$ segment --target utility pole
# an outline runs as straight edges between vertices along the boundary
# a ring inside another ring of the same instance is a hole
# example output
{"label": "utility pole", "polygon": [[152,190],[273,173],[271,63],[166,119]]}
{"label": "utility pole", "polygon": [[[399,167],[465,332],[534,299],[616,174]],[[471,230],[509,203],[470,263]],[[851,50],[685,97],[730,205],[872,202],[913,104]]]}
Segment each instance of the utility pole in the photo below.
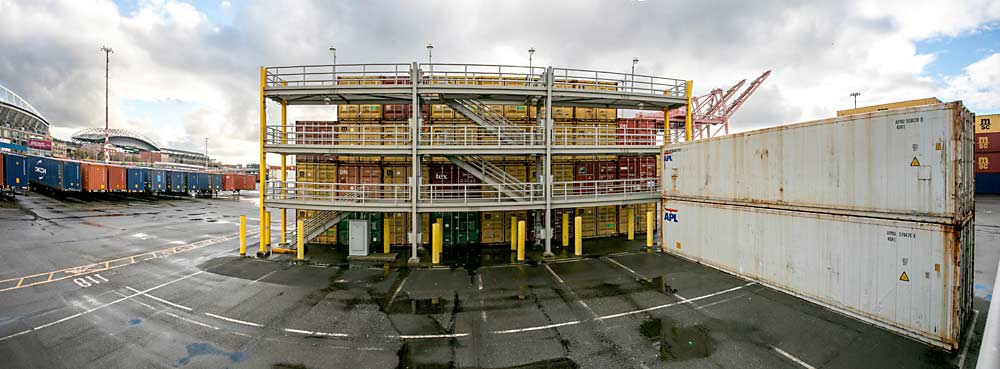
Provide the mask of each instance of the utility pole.
{"label": "utility pole", "polygon": [[105,116],[105,133],[104,156],[104,160],[106,164],[110,161],[109,144],[109,106],[108,102],[109,90],[108,84],[109,76],[109,59],[110,53],[114,53],[112,49],[102,45],[101,50],[106,53],[106,76],[105,80],[106,84],[105,103],[106,107]]}
{"label": "utility pole", "polygon": [[332,84],[336,86],[336,66],[337,62],[336,57],[336,48],[331,46],[328,50],[332,53],[333,57],[332,74],[333,78]]}
{"label": "utility pole", "polygon": [[639,61],[638,57],[634,57],[632,61],[631,80],[632,78],[631,84],[632,92],[634,92],[634,86],[635,72],[635,68]]}
{"label": "utility pole", "polygon": [[432,53],[433,45],[429,43],[428,43],[426,47],[428,52],[428,64],[431,64],[432,62]]}
{"label": "utility pole", "polygon": [[529,74],[531,74],[533,63],[533,55],[535,51],[536,50],[532,47],[528,50],[529,54]]}
{"label": "utility pole", "polygon": [[209,168],[210,158],[209,160],[208,151],[208,139],[206,136],[205,141],[205,149],[206,163],[205,165],[206,169]]}
{"label": "utility pole", "polygon": [[860,92],[853,92],[849,95],[853,97],[854,97],[854,107],[856,110],[857,106],[857,98],[860,94]]}

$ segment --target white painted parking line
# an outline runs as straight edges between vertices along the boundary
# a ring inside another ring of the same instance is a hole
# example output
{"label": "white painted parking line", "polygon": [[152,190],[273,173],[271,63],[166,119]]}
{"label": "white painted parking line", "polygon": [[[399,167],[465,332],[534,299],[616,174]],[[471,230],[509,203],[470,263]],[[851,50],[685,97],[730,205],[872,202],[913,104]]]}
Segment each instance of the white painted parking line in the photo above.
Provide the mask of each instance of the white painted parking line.
{"label": "white painted parking line", "polygon": [[401,282],[392,295],[389,301],[386,306],[386,310],[388,310],[389,309],[399,293],[402,289],[408,277],[408,273]]}
{"label": "white painted parking line", "polygon": [[551,269],[546,263],[545,267],[556,279],[560,284],[565,284],[565,282],[555,273],[553,269]]}
{"label": "white painted parking line", "polygon": [[404,339],[425,339],[448,338],[456,338],[465,337],[469,335],[469,333],[455,333],[451,334],[444,334],[422,335],[401,335],[397,337]]}
{"label": "white painted parking line", "polygon": [[970,327],[973,329],[968,329],[965,336],[964,341],[963,347],[958,363],[958,368],[964,368],[964,364],[966,357],[972,332],[975,328],[979,313],[978,310],[973,310],[973,318]]}
{"label": "white painted parking line", "polygon": [[172,302],[152,295],[147,293],[143,293],[129,286],[126,286],[126,290],[127,289],[139,295],[143,295],[159,302],[173,306],[189,312],[194,310],[192,308]]}
{"label": "white painted parking line", "polygon": [[251,285],[256,283],[262,280],[276,272],[278,271],[276,270],[271,272],[270,272],[248,283],[248,285]]}
{"label": "white painted parking line", "polygon": [[601,259],[607,260],[638,278],[646,282],[650,282],[652,280],[646,277],[645,277],[615,260],[609,257],[607,258],[603,258]]}
{"label": "white painted parking line", "polygon": [[807,363],[776,347],[772,347],[772,349],[789,359],[803,367],[809,369],[814,369],[816,368],[812,366]]}
{"label": "white painted parking line", "polygon": [[207,328],[215,330],[219,330],[221,328],[214,326],[204,323],[191,319],[180,316],[169,312],[165,312],[165,314],[170,316],[190,323]]}
{"label": "white painted parking line", "polygon": [[349,337],[350,335],[342,333],[334,333],[315,331],[309,331],[287,328],[282,329],[287,332],[300,334],[312,336],[316,336],[339,337]]}
{"label": "white painted parking line", "polygon": [[579,324],[582,322],[580,321],[567,321],[569,322],[558,323],[539,326],[522,328],[505,330],[493,331],[489,333],[498,334],[505,334],[527,332],[547,329]]}
{"label": "white painted parking line", "polygon": [[260,328],[265,326],[261,324],[240,320],[210,313],[206,312],[204,314],[211,317],[227,321],[234,323],[246,325]]}
{"label": "white painted parking line", "polygon": [[[36,331],[76,318],[104,308],[132,298],[141,294],[137,293],[135,294],[126,296],[84,311],[79,313],[74,314],[55,321],[38,326],[31,329],[20,332],[1,338],[0,337],[0,342],[32,331]],[[140,292],[144,294],[177,282],[205,272],[202,270],[158,285]]]}
{"label": "white painted parking line", "polygon": [[598,317],[597,319],[603,320],[621,317],[656,310],[700,300],[712,297],[718,295],[738,290],[751,285],[756,284],[756,282],[749,282],[749,283],[739,286],[690,299],[683,299],[679,302],[666,304],[632,311],[614,314]]}

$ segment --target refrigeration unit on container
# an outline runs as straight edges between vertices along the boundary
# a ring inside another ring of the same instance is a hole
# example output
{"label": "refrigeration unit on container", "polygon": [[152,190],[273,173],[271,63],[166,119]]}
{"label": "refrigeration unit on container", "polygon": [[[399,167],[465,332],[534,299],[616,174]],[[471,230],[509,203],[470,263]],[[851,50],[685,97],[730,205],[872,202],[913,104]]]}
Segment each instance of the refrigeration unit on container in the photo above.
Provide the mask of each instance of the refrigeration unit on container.
{"label": "refrigeration unit on container", "polygon": [[109,191],[116,192],[128,190],[127,181],[127,170],[125,166],[109,165],[107,167],[107,183]]}
{"label": "refrigeration unit on container", "polygon": [[24,188],[28,187],[29,180],[27,170],[27,157],[10,153],[3,154],[4,166],[4,185],[11,188]]}
{"label": "refrigeration unit on container", "polygon": [[149,169],[144,171],[145,179],[149,187],[149,191],[154,192],[163,192],[167,191],[167,172],[163,170]]}
{"label": "refrigeration unit on container", "polygon": [[146,183],[144,180],[143,171],[146,169],[140,168],[131,167],[126,169],[127,179],[127,184],[128,192],[140,192],[146,190]]}
{"label": "refrigeration unit on container", "polygon": [[93,163],[81,163],[82,190],[88,192],[104,192],[108,191],[108,166],[103,164]]}
{"label": "refrigeration unit on container", "polygon": [[813,212],[781,210],[759,207],[667,199],[662,203],[667,216],[663,228],[663,244],[669,252],[736,275],[754,280],[890,330],[948,349],[957,348],[963,323],[971,311],[973,237],[971,216],[963,223],[950,225]]}
{"label": "refrigeration unit on container", "polygon": [[972,190],[974,171],[972,114],[957,102],[854,115],[782,126],[665,146],[662,153],[663,163],[662,180],[665,197],[748,203],[758,206],[795,207],[869,213],[893,218],[927,221],[953,221],[962,219],[973,211]]}

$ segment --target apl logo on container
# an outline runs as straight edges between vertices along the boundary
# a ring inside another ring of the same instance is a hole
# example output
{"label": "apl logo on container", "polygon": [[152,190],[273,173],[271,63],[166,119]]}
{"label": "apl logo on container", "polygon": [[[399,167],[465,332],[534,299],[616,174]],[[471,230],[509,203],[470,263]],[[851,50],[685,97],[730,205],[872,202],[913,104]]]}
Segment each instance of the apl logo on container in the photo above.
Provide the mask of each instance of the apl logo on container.
{"label": "apl logo on container", "polygon": [[665,151],[663,155],[663,161],[666,162],[672,162],[672,151]]}
{"label": "apl logo on container", "polygon": [[677,209],[665,208],[664,209],[664,222],[670,222],[679,223],[677,215],[678,211]]}

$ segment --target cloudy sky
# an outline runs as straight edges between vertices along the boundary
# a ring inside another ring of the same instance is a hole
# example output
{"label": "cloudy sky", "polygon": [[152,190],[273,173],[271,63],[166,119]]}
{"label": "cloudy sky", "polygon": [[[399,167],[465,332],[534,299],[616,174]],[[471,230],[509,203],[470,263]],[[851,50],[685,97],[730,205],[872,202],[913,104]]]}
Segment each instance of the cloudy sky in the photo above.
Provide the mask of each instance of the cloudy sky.
{"label": "cloudy sky", "polygon": [[[290,1],[0,0],[0,82],[32,103],[52,124],[55,137],[66,138],[81,128],[103,126],[104,110],[104,45],[112,47],[111,127],[137,129],[169,147],[202,151],[205,137],[210,137],[210,153],[226,162],[256,162],[258,66],[330,63],[329,46],[337,46],[339,63],[407,62],[425,59],[425,45],[433,42],[435,62],[527,64],[527,48],[536,48],[534,64],[627,72],[634,56],[640,59],[637,72],[693,80],[698,94],[773,70],[771,77],[732,120],[731,127],[740,130],[830,116],[854,103],[849,92],[860,91],[859,105],[935,96],[945,100],[962,100],[977,114],[1000,112],[1000,0],[918,1],[817,0],[813,1],[401,1]],[[292,119],[330,119],[335,115],[322,107],[315,109],[293,108],[289,112]]]}

